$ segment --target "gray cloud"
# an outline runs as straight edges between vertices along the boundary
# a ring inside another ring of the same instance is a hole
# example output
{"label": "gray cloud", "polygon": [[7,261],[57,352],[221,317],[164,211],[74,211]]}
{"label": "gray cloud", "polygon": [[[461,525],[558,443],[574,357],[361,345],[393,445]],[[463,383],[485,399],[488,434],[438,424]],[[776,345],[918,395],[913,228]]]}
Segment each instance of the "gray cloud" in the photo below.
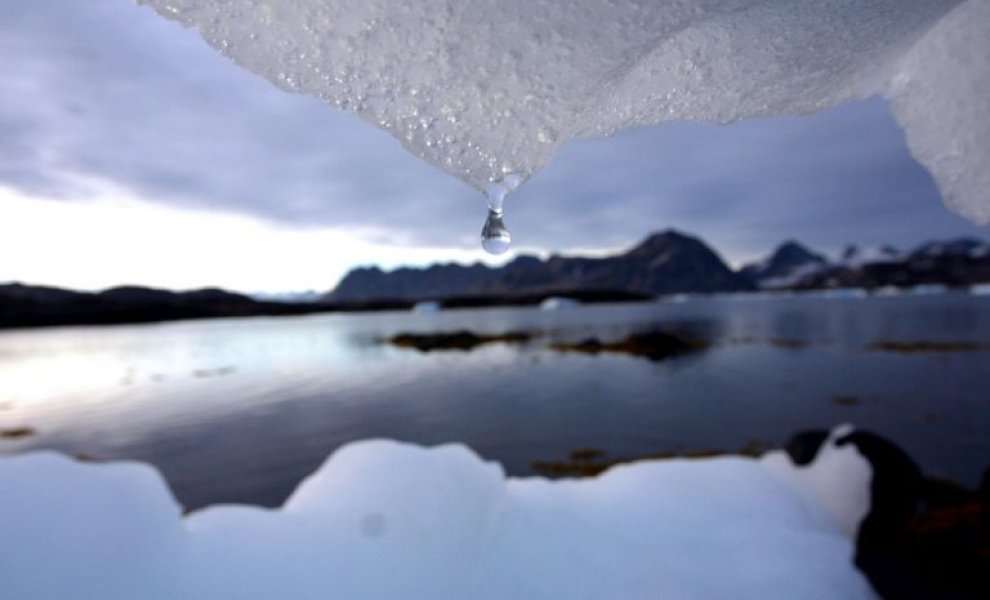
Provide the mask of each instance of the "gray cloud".
{"label": "gray cloud", "polygon": [[987,228],[976,227],[944,209],[932,179],[908,154],[902,134],[883,101],[876,99],[844,105],[817,115],[748,121],[726,126],[679,123],[625,132],[611,139],[586,141],[567,148],[520,193],[513,206],[515,228],[526,236],[530,224],[560,219],[552,235],[566,237],[567,244],[622,245],[643,229],[669,225],[701,233],[733,257],[744,257],[762,253],[784,237],[796,237],[825,249],[834,249],[848,242],[868,243],[887,242],[907,246],[932,237],[963,235],[986,236]]}
{"label": "gray cloud", "polygon": [[[300,227],[337,226],[365,229],[400,244],[476,247],[484,203],[470,188],[407,154],[393,138],[312,98],[283,93],[210,50],[197,35],[124,0],[42,0],[0,5],[0,182],[26,191],[69,200],[86,197],[86,178],[104,179],[130,189],[147,200],[191,208],[248,213]],[[848,242],[889,242],[907,246],[931,237],[988,233],[946,212],[929,175],[911,159],[884,102],[875,100],[843,106],[819,115],[751,121],[724,127],[682,123],[628,131],[609,139],[584,141],[564,148],[551,164],[507,202],[508,221],[521,245],[555,251],[628,245],[652,230],[673,226],[703,235],[734,259],[760,254],[785,237],[797,237],[826,250]]]}

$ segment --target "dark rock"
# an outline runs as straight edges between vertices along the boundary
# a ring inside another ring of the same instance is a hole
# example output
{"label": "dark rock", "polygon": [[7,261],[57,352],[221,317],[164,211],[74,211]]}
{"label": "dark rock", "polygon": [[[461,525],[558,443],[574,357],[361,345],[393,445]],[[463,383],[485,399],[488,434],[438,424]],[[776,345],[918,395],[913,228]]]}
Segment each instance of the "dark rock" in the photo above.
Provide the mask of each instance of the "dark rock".
{"label": "dark rock", "polygon": [[844,406],[849,407],[856,406],[861,404],[861,400],[854,396],[836,396],[830,399],[830,402],[838,406]]}
{"label": "dark rock", "polygon": [[892,443],[870,432],[856,431],[836,441],[838,445],[853,444],[872,465],[871,506],[857,533],[855,563],[882,597],[889,600],[975,600],[990,598],[990,505],[984,497],[948,482],[924,479],[917,466],[905,452]]}
{"label": "dark rock", "polygon": [[868,346],[868,350],[902,353],[959,352],[970,352],[983,350],[989,347],[975,343],[969,342],[935,342],[929,341],[909,342],[887,341],[879,341]]}
{"label": "dark rock", "polygon": [[512,332],[490,335],[478,334],[465,330],[446,333],[399,333],[388,340],[391,344],[400,347],[413,348],[422,352],[428,352],[436,350],[451,350],[470,351],[484,344],[497,343],[522,343],[528,341],[533,336],[524,332]]}
{"label": "dark rock", "polygon": [[930,598],[961,598],[982,599],[990,598],[990,503],[974,498],[925,512],[909,522],[902,540],[900,552],[912,571],[924,574],[925,581],[924,586],[933,592]]}
{"label": "dark rock", "polygon": [[552,349],[564,352],[571,351],[592,354],[596,354],[604,352],[622,353],[645,358],[656,361],[696,351],[706,347],[702,343],[686,340],[676,335],[660,331],[653,331],[644,333],[633,334],[625,338],[611,342],[604,342],[594,338],[588,338],[576,343],[557,343],[550,345]]}
{"label": "dark rock", "polygon": [[792,436],[785,445],[785,449],[791,459],[796,465],[803,466],[810,464],[817,455],[822,445],[828,438],[830,432],[823,430],[813,430],[800,432]]}
{"label": "dark rock", "polygon": [[35,435],[35,429],[28,427],[14,427],[16,428],[11,428],[0,430],[0,438],[5,439],[18,439]]}
{"label": "dark rock", "polygon": [[921,507],[922,477],[920,469],[904,451],[891,442],[871,432],[865,431],[855,431],[835,441],[838,447],[853,443],[859,452],[870,462],[873,472],[870,509],[860,527],[857,537],[857,548],[859,552],[893,548],[907,524],[917,514]]}

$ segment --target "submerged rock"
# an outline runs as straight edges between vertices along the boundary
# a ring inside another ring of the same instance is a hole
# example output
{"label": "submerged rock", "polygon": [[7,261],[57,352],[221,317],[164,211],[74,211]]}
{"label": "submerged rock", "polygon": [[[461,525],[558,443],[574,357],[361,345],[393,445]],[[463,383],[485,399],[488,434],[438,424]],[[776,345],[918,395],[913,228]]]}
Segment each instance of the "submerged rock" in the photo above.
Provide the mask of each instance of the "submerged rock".
{"label": "submerged rock", "polygon": [[456,350],[467,351],[472,350],[482,345],[494,343],[522,343],[531,339],[531,334],[524,332],[509,332],[498,334],[478,334],[465,330],[452,332],[421,333],[400,333],[387,340],[394,346],[406,348],[413,348],[422,352],[428,352],[436,350]]}
{"label": "submerged rock", "polygon": [[35,435],[35,429],[28,427],[14,427],[16,428],[11,428],[0,430],[0,438],[7,439],[18,439]]}
{"label": "submerged rock", "polygon": [[682,338],[674,334],[658,331],[633,334],[619,340],[605,343],[597,338],[588,338],[576,343],[556,343],[551,346],[554,350],[565,352],[571,351],[592,354],[596,354],[604,352],[621,353],[646,358],[652,361],[656,361],[700,350],[706,347],[703,343]]}

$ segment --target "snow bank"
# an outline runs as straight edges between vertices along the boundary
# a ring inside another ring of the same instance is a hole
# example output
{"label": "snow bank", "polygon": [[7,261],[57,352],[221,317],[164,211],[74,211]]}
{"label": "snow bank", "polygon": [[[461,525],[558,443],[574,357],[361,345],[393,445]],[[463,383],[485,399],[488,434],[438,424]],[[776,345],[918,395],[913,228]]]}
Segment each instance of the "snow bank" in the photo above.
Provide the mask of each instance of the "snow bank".
{"label": "snow bank", "polygon": [[0,596],[6,600],[167,598],[172,599],[249,598],[572,598],[755,599],[780,598],[851,599],[872,597],[868,584],[852,566],[853,544],[848,535],[863,516],[870,468],[852,444],[838,448],[828,443],[809,467],[797,468],[780,452],[759,460],[735,457],[642,462],[614,468],[597,479],[551,482],[539,479],[506,479],[498,464],[484,462],[463,446],[449,445],[429,449],[387,441],[365,441],[342,447],[277,510],[232,505],[211,507],[183,518],[163,479],[150,467],[129,463],[84,464],[50,452],[0,459]]}
{"label": "snow bank", "polygon": [[890,99],[914,154],[933,173],[950,207],[976,221],[990,220],[990,105],[990,0],[798,0],[621,0],[563,3],[553,0],[320,0],[229,2],[225,0],[139,0],[167,17],[196,28],[208,42],[240,64],[285,89],[310,94],[347,109],[393,134],[410,151],[480,189],[512,172],[524,180],[541,168],[564,142],[579,137],[607,135],[627,127],[678,119],[709,122],[819,110],[847,100],[881,93]]}

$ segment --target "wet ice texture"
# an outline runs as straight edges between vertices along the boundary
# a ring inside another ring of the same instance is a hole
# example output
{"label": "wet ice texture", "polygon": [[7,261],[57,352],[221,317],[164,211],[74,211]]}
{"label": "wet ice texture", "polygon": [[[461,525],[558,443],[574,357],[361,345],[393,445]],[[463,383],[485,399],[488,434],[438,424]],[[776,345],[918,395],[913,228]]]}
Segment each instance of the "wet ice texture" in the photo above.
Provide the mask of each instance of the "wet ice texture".
{"label": "wet ice texture", "polygon": [[853,542],[847,534],[855,531],[869,501],[870,466],[852,445],[827,444],[808,468],[796,468],[782,452],[758,460],[738,457],[645,462],[614,468],[596,479],[551,482],[540,479],[506,479],[499,465],[485,462],[461,445],[426,448],[386,441],[367,441],[344,446],[300,486],[280,510],[231,505],[211,507],[184,517],[160,475],[151,467],[133,463],[81,463],[49,452],[0,459],[0,597],[5,600],[144,599],[180,600],[305,598],[456,598],[733,599],[804,598],[847,600],[872,598],[868,583],[852,566]]}
{"label": "wet ice texture", "polygon": [[990,221],[990,136],[990,0],[620,0],[581,2],[546,0],[321,0],[227,2],[221,0],[139,0],[166,16],[198,29],[207,41],[245,67],[285,89],[314,95],[353,112],[395,135],[409,151],[480,189],[509,172],[526,179],[542,167],[561,144],[575,138],[607,135],[627,127],[678,119],[722,123],[742,118],[817,111],[843,101],[880,93],[890,98],[914,154],[933,173],[950,207],[976,221]]}

